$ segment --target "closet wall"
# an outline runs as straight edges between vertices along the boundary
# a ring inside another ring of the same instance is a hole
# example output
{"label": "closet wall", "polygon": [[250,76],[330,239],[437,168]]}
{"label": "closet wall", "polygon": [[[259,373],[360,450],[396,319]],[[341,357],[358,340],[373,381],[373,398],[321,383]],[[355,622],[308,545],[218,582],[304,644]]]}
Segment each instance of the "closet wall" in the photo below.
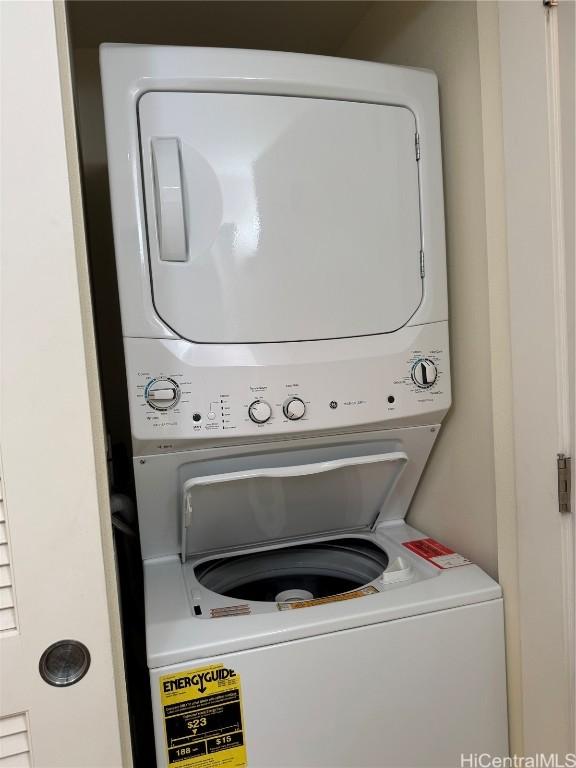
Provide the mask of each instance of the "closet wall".
{"label": "closet wall", "polygon": [[491,367],[488,268],[484,187],[482,97],[476,2],[376,2],[339,50],[341,56],[433,69],[438,77],[440,94],[448,268],[453,403],[411,508],[409,520],[415,527],[431,533],[472,559],[494,576],[497,572],[496,516],[492,414]]}
{"label": "closet wall", "polygon": [[454,403],[413,503],[408,521],[473,559],[493,576],[497,574],[496,516],[488,272],[484,186],[481,85],[476,3],[456,0],[452,2],[263,2],[68,2],[84,182],[84,193],[105,409],[108,428],[116,445],[129,440],[119,317],[109,205],[103,120],[98,65],[98,45],[102,42],[159,43],[271,49],[344,56],[435,69],[439,79],[443,140]]}

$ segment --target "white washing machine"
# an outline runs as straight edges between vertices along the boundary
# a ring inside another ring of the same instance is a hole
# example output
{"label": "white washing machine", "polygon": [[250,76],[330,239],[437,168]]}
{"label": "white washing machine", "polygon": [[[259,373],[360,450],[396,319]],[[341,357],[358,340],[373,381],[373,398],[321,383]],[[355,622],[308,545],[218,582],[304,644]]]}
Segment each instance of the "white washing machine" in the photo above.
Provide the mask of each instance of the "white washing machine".
{"label": "white washing machine", "polygon": [[405,523],[405,516],[450,402],[444,227],[437,84],[431,72],[322,57],[254,51],[105,45],[101,57],[112,207],[124,338],[146,597],[146,633],[159,767],[229,768],[459,766],[461,754],[508,752],[501,588],[476,565]]}

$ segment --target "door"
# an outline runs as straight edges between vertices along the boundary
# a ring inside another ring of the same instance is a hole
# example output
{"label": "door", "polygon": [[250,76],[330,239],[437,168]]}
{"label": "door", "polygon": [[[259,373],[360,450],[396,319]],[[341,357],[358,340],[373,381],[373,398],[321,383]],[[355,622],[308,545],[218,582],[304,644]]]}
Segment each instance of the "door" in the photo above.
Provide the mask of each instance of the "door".
{"label": "door", "polygon": [[[562,100],[558,19],[558,8],[532,0],[525,2],[499,2],[506,202],[506,217],[510,294],[511,356],[514,410],[515,483],[517,499],[518,601],[522,679],[522,723],[525,754],[559,753],[561,763],[565,753],[575,752],[572,692],[574,684],[573,585],[573,524],[571,510],[560,511],[557,454],[573,455],[574,435],[570,417],[570,395],[575,383],[574,358],[569,346],[569,327],[573,322],[573,290],[567,290],[567,277],[574,279],[574,252],[567,250],[563,200],[563,182],[574,183],[573,148],[571,165],[563,162],[562,123],[569,120],[570,103]],[[563,72],[571,77],[573,98],[573,64]],[[559,0],[561,6],[572,1]]]}
{"label": "door", "polygon": [[[2,3],[2,229],[0,445],[3,495],[0,528],[0,691],[0,766],[14,768],[31,765],[112,768],[131,765],[129,745],[121,740],[121,723],[127,721],[107,493],[104,446],[86,271],[63,4],[52,4],[44,2]],[[75,641],[48,655],[44,672],[48,682],[39,674],[42,653],[58,641]],[[75,673],[79,681],[66,687],[53,684],[71,679]]]}
{"label": "door", "polygon": [[211,343],[244,343],[327,339],[393,332],[407,323],[422,301],[420,205],[415,116],[408,108],[323,99],[241,94],[151,92],[143,94],[138,107],[153,299],[158,315],[179,335],[192,341]]}

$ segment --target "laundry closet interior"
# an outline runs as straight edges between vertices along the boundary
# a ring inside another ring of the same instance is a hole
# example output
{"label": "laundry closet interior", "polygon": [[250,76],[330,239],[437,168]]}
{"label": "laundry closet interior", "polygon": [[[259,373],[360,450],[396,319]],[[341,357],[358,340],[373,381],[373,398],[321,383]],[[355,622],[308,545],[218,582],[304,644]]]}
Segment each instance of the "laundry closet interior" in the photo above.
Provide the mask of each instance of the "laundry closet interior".
{"label": "laundry closet interior", "polygon": [[[503,276],[494,264],[487,224],[490,204],[484,150],[495,117],[485,89],[494,85],[494,73],[485,63],[490,46],[498,46],[489,10],[480,11],[474,2],[264,2],[67,2],[67,7],[88,251],[112,493],[134,499],[134,483],[130,458],[130,427],[112,227],[98,47],[103,43],[127,43],[265,50],[334,56],[434,70],[439,82],[449,310],[452,404],[410,506],[407,522],[471,560],[506,588],[507,573],[498,572],[498,529],[506,518],[506,490],[496,470],[509,464],[505,394],[499,394],[498,383],[509,374],[500,366],[505,313],[496,284]],[[143,631],[141,566],[137,540],[125,525],[138,526],[127,503],[117,496],[117,509],[125,518],[115,537],[123,619],[123,634],[135,756],[140,766],[152,752],[151,733]]]}

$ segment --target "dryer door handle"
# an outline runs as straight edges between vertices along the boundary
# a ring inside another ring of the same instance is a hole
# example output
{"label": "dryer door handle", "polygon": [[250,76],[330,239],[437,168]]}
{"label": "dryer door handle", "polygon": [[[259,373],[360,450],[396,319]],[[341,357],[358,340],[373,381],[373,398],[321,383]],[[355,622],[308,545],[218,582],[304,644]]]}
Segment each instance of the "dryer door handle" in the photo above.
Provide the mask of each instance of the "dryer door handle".
{"label": "dryer door handle", "polygon": [[153,138],[151,143],[154,178],[156,221],[160,259],[164,261],[183,262],[187,260],[187,250],[181,162],[180,153],[180,141],[176,138]]}

